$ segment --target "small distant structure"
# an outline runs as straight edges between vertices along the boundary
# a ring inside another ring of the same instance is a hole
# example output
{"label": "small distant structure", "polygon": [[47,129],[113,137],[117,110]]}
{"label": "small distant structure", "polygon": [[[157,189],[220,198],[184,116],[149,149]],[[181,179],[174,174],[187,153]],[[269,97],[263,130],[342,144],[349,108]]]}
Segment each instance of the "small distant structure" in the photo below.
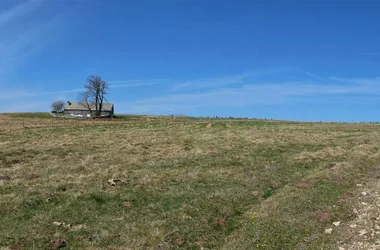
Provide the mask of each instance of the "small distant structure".
{"label": "small distant structure", "polygon": [[[96,117],[96,110],[95,103],[89,104],[89,108],[86,103],[78,102],[72,102],[68,101],[63,112],[65,116],[67,116],[75,118],[87,118]],[[100,117],[104,117],[113,118],[114,114],[114,104],[110,103],[103,103],[102,108],[100,115]]]}

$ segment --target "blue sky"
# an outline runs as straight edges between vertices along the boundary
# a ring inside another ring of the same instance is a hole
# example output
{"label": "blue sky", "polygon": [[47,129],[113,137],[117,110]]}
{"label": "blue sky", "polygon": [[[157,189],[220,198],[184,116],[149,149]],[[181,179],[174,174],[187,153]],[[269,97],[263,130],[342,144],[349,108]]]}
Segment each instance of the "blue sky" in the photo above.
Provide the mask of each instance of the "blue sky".
{"label": "blue sky", "polygon": [[0,106],[0,112],[48,111],[51,102],[58,99],[75,101],[89,74],[99,75],[111,85],[109,100],[115,103],[116,113],[153,114],[181,114],[195,116],[235,116],[312,121],[367,121],[380,120],[380,2],[374,1],[291,1],[163,1],[49,0],[2,0],[0,4]]}

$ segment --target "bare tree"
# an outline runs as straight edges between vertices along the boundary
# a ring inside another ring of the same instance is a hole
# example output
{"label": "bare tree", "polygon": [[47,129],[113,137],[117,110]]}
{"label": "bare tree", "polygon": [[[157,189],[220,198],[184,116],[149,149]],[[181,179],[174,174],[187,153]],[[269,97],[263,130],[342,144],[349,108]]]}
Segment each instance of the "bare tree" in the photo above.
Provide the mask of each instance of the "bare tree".
{"label": "bare tree", "polygon": [[63,111],[65,106],[65,102],[60,100],[59,101],[55,101],[51,104],[51,108],[54,113],[58,113]]}
{"label": "bare tree", "polygon": [[96,116],[100,116],[103,106],[103,104],[106,100],[107,91],[109,87],[108,83],[103,80],[98,76],[92,75],[87,78],[87,83],[84,87],[85,91],[79,94],[78,99],[90,112],[91,114],[91,109],[95,107],[95,114]]}
{"label": "bare tree", "polygon": [[91,106],[92,102],[90,98],[90,95],[88,91],[84,91],[86,92],[83,92],[79,94],[77,99],[78,99],[83,106],[87,109],[88,109],[88,110],[91,115]]}

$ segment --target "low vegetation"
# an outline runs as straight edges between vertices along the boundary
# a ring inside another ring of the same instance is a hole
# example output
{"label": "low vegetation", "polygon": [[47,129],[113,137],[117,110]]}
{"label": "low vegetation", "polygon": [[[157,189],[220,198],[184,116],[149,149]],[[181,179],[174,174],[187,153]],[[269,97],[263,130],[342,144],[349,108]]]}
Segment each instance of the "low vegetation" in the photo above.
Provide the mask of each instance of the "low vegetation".
{"label": "low vegetation", "polygon": [[352,217],[351,197],[357,183],[364,182],[372,174],[380,159],[380,128],[374,124],[345,124],[295,123],[255,120],[188,119],[184,118],[137,116],[125,116],[110,120],[77,120],[31,118],[32,114],[0,115],[0,249],[221,249],[332,249],[338,240],[335,230],[330,234],[325,234],[325,228],[331,228],[334,221],[346,222]]}

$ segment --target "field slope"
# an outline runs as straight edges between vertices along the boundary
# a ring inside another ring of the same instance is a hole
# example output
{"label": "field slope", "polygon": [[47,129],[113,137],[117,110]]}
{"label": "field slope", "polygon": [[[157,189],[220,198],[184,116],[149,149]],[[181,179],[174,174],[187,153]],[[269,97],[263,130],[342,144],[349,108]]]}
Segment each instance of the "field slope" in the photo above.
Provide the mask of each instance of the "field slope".
{"label": "field slope", "polygon": [[[295,123],[253,120],[245,121],[174,118],[132,117],[125,119],[80,121],[28,116],[0,115],[0,249],[121,249],[333,249],[339,239],[339,229],[331,225],[335,220],[344,223],[352,219],[352,196],[358,183],[363,183],[374,174],[380,159],[380,126],[372,124],[343,124]],[[325,228],[333,228],[332,234],[324,234]],[[110,179],[117,180],[109,184]]]}

